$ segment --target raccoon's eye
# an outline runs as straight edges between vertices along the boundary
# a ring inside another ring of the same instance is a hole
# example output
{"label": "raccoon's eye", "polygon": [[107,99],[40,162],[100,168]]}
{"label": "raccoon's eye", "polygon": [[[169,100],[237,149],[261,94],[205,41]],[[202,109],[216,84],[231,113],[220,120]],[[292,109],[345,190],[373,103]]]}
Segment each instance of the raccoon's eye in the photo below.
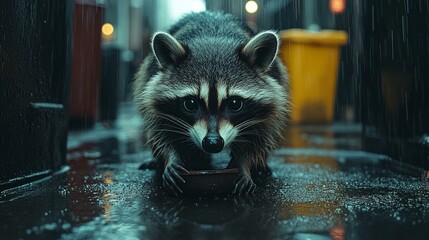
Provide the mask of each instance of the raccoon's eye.
{"label": "raccoon's eye", "polygon": [[232,98],[229,102],[228,106],[228,110],[235,112],[237,112],[241,110],[243,106],[243,102],[242,99],[238,98]]}
{"label": "raccoon's eye", "polygon": [[198,109],[198,104],[195,98],[187,98],[183,101],[183,105],[186,111],[187,110],[189,112],[196,112]]}

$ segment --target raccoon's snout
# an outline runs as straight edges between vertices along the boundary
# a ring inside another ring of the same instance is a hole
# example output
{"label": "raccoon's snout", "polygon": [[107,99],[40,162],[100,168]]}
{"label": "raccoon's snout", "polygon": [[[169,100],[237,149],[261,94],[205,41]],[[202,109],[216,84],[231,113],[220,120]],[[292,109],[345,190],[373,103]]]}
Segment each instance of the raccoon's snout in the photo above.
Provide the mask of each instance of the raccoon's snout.
{"label": "raccoon's snout", "polygon": [[204,137],[202,141],[202,146],[204,150],[210,153],[217,153],[221,152],[224,146],[224,141],[222,137],[218,135],[209,135],[205,137]]}

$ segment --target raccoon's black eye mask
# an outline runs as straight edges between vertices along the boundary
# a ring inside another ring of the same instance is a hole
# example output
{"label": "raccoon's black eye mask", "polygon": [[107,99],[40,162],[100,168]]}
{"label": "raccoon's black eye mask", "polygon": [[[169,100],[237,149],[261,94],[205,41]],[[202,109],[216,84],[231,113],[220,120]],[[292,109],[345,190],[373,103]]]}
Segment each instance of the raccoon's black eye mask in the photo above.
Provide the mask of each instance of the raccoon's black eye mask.
{"label": "raccoon's black eye mask", "polygon": [[[226,100],[224,102],[221,107],[221,109],[224,109],[231,113],[236,113],[242,110],[242,109],[244,105],[244,99],[241,99],[243,98],[237,96],[233,96]],[[195,113],[202,107],[203,101],[197,99],[196,97],[192,96],[188,96],[184,98],[183,97],[182,103],[183,101],[183,108],[189,113]]]}
{"label": "raccoon's black eye mask", "polygon": [[[270,104],[264,104],[254,101],[251,99],[244,99],[237,96],[233,96],[223,101],[220,107],[221,114],[235,125],[250,119],[265,119],[274,112],[274,106]],[[198,98],[195,96],[187,96],[182,98],[163,100],[155,103],[154,107],[161,112],[181,119],[191,125],[199,118],[204,118],[205,112],[207,111],[206,106],[203,100]]]}

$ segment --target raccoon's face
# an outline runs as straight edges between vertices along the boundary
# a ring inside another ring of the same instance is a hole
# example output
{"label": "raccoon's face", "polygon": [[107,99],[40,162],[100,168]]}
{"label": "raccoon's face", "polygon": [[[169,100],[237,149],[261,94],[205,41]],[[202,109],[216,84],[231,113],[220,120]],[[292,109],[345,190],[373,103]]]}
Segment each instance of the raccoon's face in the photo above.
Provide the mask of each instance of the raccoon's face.
{"label": "raccoon's face", "polygon": [[285,96],[277,96],[282,87],[276,80],[269,77],[266,73],[276,56],[278,47],[278,39],[274,32],[267,31],[257,35],[245,43],[238,43],[228,39],[208,39],[184,43],[180,43],[172,36],[167,33],[157,33],[153,39],[153,51],[161,70],[148,84],[148,88],[152,92],[151,99],[162,124],[161,125],[167,135],[172,139],[181,139],[183,143],[191,140],[197,146],[208,153],[218,153],[226,147],[238,142],[252,144],[256,138],[264,124],[276,110],[276,101]]}

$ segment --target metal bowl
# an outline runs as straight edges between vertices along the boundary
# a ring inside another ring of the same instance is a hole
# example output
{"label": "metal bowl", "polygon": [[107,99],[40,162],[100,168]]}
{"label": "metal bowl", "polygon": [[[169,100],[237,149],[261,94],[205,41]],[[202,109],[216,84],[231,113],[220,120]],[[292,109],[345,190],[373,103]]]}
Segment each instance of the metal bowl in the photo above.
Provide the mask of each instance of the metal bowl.
{"label": "metal bowl", "polygon": [[185,183],[180,183],[179,187],[180,187],[185,195],[223,195],[231,193],[233,191],[238,174],[239,171],[238,168],[230,168],[232,169],[209,170],[188,171],[190,173],[181,174],[182,178],[187,182]]}

